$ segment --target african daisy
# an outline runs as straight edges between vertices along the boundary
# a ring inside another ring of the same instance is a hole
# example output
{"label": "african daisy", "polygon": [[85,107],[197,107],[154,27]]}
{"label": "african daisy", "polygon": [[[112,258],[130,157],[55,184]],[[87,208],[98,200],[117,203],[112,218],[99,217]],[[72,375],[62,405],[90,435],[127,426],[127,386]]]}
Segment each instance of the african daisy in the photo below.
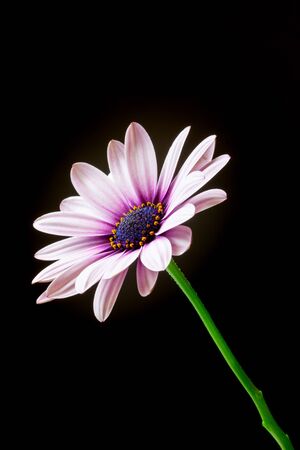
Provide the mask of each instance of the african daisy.
{"label": "african daisy", "polygon": [[169,150],[158,179],[155,150],[149,136],[143,127],[133,122],[126,131],[125,144],[114,140],[110,141],[107,152],[110,175],[86,163],[75,163],[71,170],[71,182],[79,195],[64,199],[60,205],[60,211],[43,215],[34,222],[34,226],[37,230],[54,235],[69,237],[45,247],[35,254],[36,259],[54,262],[43,270],[34,278],[33,282],[50,282],[50,286],[37,298],[37,303],[44,303],[56,299],[66,298],[84,292],[98,282],[94,297],[94,312],[97,319],[102,322],[108,317],[114,305],[130,265],[137,260],[137,287],[141,296],[148,296],[155,285],[159,272],[167,268],[173,255],[178,256],[187,251],[191,245],[192,233],[190,228],[182,224],[190,219],[196,214],[225,200],[227,194],[221,189],[211,189],[195,195],[231,158],[226,154],[213,159],[215,144],[215,136],[208,137],[194,149],[175,176],[175,172],[182,148],[191,127],[185,128],[177,137]]}

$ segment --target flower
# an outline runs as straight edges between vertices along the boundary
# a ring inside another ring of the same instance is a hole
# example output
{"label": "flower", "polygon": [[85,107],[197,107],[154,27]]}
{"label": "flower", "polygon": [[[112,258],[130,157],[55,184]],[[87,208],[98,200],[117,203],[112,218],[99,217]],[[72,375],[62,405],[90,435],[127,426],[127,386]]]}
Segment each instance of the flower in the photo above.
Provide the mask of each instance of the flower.
{"label": "flower", "polygon": [[51,282],[47,289],[37,298],[37,303],[43,303],[56,299],[66,298],[85,291],[98,282],[93,305],[96,318],[100,321],[106,320],[114,305],[130,265],[137,260],[137,287],[141,296],[148,296],[154,287],[159,271],[165,270],[170,263],[172,255],[177,256],[187,251],[191,245],[192,233],[190,228],[182,224],[198,213],[225,200],[227,194],[221,189],[212,189],[193,195],[223,168],[230,158],[227,154],[213,159],[215,144],[215,136],[211,136],[202,141],[192,152],[174,177],[177,164],[190,127],[185,128],[176,138],[169,150],[157,181],[157,165],[155,151],[149,135],[141,125],[133,122],[126,131],[125,144],[114,140],[109,142],[107,153],[110,172],[109,176],[88,163],[75,163],[71,170],[71,181],[79,195],[64,199],[60,205],[60,211],[46,214],[37,219],[33,225],[37,230],[51,234],[68,237],[43,248],[34,255],[37,259],[54,262],[43,270],[34,278],[33,282]]}

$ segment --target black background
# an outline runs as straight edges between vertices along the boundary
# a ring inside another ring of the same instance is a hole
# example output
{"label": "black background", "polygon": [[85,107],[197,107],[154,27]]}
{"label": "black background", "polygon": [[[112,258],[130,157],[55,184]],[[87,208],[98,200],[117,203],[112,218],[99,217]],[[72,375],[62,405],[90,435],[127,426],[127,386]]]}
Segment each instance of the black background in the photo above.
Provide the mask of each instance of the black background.
{"label": "black background", "polygon": [[13,403],[13,417],[29,421],[23,431],[24,440],[43,446],[43,440],[92,447],[93,437],[100,448],[112,447],[117,438],[125,445],[143,447],[163,445],[171,449],[176,443],[185,448],[276,449],[276,444],[262,427],[255,408],[220,356],[189,303],[165,273],[161,274],[154,291],[149,298],[141,299],[136,291],[134,269],[130,273],[108,322],[101,324],[92,316],[93,289],[81,296],[37,306],[34,302],[44,286],[30,286],[31,280],[45,265],[32,257],[36,250],[56,239],[33,230],[32,222],[39,215],[56,210],[61,199],[74,193],[68,172],[73,162],[87,161],[107,171],[106,146],[111,137],[122,140],[130,121],[140,122],[151,135],[161,164],[171,142],[186,125],[193,125],[182,156],[186,156],[200,140],[213,133],[218,135],[216,154],[230,153],[232,160],[208,186],[226,189],[229,200],[191,220],[193,244],[189,252],[176,259],[205,303],[241,363],[256,385],[262,389],[272,411],[285,431],[295,440],[296,426],[292,411],[296,409],[297,305],[296,249],[297,178],[296,87],[299,82],[298,47],[296,38],[297,18],[293,2],[283,8],[229,9],[193,10],[184,5],[167,10],[146,8],[82,13],[78,11],[43,13],[38,21],[29,26],[18,44],[20,73],[17,77],[17,87],[20,91],[17,108],[22,149],[14,154],[22,201],[17,207],[25,221],[17,247],[22,257],[20,278],[22,290],[13,303],[17,312],[10,328],[11,337],[19,336],[13,354],[12,377],[17,395]]}

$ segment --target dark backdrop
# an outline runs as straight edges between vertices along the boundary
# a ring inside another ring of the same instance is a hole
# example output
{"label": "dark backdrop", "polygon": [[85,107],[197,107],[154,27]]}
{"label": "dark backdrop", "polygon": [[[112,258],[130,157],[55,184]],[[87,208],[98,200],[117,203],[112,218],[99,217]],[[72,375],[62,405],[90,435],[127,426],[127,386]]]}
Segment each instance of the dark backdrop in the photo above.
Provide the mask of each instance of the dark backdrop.
{"label": "dark backdrop", "polygon": [[160,9],[90,12],[87,16],[72,12],[46,14],[26,30],[19,44],[21,74],[17,81],[21,92],[18,107],[22,148],[16,151],[16,174],[24,200],[18,206],[25,220],[19,245],[22,250],[21,293],[13,300],[17,313],[11,325],[11,336],[19,336],[13,356],[13,381],[18,393],[12,407],[21,423],[28,418],[22,435],[30,442],[43,446],[43,439],[59,444],[75,442],[90,449],[93,436],[98,448],[111,448],[116,438],[128,446],[172,448],[176,443],[185,448],[276,449],[276,445],[263,429],[254,406],[225,364],[190,305],[166,273],[162,273],[151,296],[142,300],[136,290],[134,269],[130,274],[108,321],[100,325],[92,315],[93,288],[82,296],[37,306],[34,302],[44,286],[30,286],[31,280],[45,265],[33,259],[34,252],[54,239],[32,229],[32,221],[40,215],[57,209],[61,199],[74,193],[68,172],[73,162],[87,161],[107,171],[106,146],[111,138],[122,139],[130,121],[138,121],[147,129],[152,138],[161,163],[173,139],[187,125],[193,126],[184,151],[186,157],[200,140],[213,133],[218,135],[216,155],[229,152],[233,160],[208,186],[224,188],[228,193],[228,201],[194,218],[190,223],[193,230],[193,244],[189,252],[176,259],[200,295],[248,374],[263,391],[275,416],[284,429],[295,439],[296,427],[292,411],[297,405],[296,399],[297,281],[295,265],[291,258],[296,252],[297,173],[295,159],[297,151],[295,94],[299,80],[298,49],[296,38],[297,17],[292,2],[282,10],[271,9],[194,11],[183,6],[167,11]]}

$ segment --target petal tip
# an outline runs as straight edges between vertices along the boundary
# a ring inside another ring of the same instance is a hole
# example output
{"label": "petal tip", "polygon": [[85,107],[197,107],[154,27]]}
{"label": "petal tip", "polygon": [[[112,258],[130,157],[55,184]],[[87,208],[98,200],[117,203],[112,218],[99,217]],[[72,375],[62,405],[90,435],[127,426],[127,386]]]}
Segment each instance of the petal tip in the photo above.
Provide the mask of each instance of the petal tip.
{"label": "petal tip", "polygon": [[74,174],[77,168],[77,164],[79,163],[73,163],[71,168],[70,173],[71,181],[72,179]]}
{"label": "petal tip", "polygon": [[146,131],[142,125],[137,122],[131,122],[126,131],[125,139],[126,141],[126,135],[133,133],[133,134],[138,133],[146,134]]}
{"label": "petal tip", "polygon": [[39,275],[37,275],[32,279],[31,283],[32,285],[38,283],[39,281]]}
{"label": "petal tip", "polygon": [[94,315],[98,322],[102,323],[107,319],[108,315],[105,317],[102,312],[96,311],[94,307]]}
{"label": "petal tip", "polygon": [[36,302],[36,304],[41,304],[46,303],[52,300],[53,299],[50,299],[47,295],[45,290],[37,299]]}
{"label": "petal tip", "polygon": [[149,293],[139,292],[140,297],[145,298],[150,295],[153,290],[153,289],[152,287],[151,291],[147,292]]}
{"label": "petal tip", "polygon": [[139,290],[139,295],[143,298],[144,298],[148,297],[153,291],[155,286],[155,284],[150,290],[146,292],[140,291]]}
{"label": "petal tip", "polygon": [[39,231],[39,219],[36,219],[33,223],[33,228]]}
{"label": "petal tip", "polygon": [[224,166],[230,161],[231,157],[229,154],[225,154],[223,155],[222,155],[224,163]]}
{"label": "petal tip", "polygon": [[108,143],[108,150],[111,149],[111,148],[114,144],[115,140],[111,139]]}
{"label": "petal tip", "polygon": [[40,258],[41,260],[40,255],[40,250],[38,251],[34,254],[34,258],[39,260]]}
{"label": "petal tip", "polygon": [[188,135],[189,135],[191,129],[191,125],[187,126],[186,126],[179,135],[179,136],[183,136],[184,138],[184,140],[186,140]]}
{"label": "petal tip", "polygon": [[48,297],[44,297],[43,299],[38,299],[36,300],[36,304],[38,305],[42,304],[47,303],[53,300],[54,299],[52,299]]}
{"label": "petal tip", "polygon": [[84,163],[80,162],[75,162],[74,164],[73,162],[70,172],[71,179],[73,182],[73,177],[75,174],[76,176],[78,172]]}
{"label": "petal tip", "polygon": [[136,128],[137,127],[138,128],[142,126],[137,122],[134,122],[134,121],[130,123],[129,127]]}
{"label": "petal tip", "polygon": [[227,198],[227,194],[224,190],[223,192],[221,192],[219,196],[218,203],[215,204],[221,203],[227,200],[228,196]]}

